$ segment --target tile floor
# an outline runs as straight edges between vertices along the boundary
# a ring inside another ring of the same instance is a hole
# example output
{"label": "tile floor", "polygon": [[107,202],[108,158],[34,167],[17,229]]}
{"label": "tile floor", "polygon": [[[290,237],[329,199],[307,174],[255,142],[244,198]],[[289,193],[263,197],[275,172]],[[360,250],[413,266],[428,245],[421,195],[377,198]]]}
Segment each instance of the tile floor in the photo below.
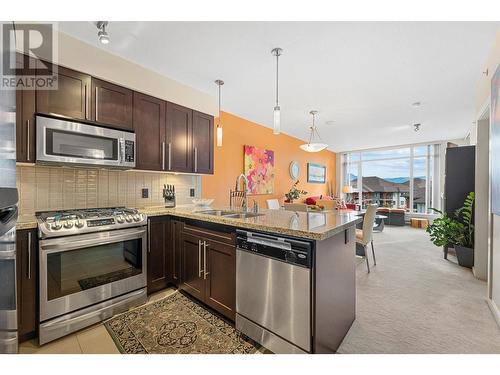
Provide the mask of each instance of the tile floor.
{"label": "tile floor", "polygon": [[[120,354],[107,330],[102,323],[97,324],[39,347],[35,341],[31,340],[20,344],[19,349],[19,354]],[[171,288],[151,295],[148,299],[148,303],[161,299],[175,292],[175,289]]]}

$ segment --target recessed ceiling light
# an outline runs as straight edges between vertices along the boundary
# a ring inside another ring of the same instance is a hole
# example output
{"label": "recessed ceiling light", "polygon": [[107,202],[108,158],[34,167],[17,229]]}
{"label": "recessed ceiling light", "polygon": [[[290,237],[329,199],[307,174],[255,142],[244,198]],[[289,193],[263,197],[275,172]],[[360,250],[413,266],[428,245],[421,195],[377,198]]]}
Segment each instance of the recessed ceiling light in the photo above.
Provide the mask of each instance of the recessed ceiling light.
{"label": "recessed ceiling light", "polygon": [[412,107],[417,108],[421,106],[423,104],[419,101],[412,103]]}

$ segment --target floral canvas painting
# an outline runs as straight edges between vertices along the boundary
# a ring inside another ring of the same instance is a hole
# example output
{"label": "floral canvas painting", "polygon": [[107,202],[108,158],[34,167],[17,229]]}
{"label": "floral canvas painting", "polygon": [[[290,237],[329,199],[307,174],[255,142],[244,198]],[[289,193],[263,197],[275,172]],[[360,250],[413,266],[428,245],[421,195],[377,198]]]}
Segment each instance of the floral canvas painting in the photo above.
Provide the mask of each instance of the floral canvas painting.
{"label": "floral canvas painting", "polygon": [[244,166],[245,170],[244,172],[248,180],[249,194],[272,194],[274,191],[274,180],[275,176],[274,161],[274,151],[259,148],[252,146],[244,145]]}

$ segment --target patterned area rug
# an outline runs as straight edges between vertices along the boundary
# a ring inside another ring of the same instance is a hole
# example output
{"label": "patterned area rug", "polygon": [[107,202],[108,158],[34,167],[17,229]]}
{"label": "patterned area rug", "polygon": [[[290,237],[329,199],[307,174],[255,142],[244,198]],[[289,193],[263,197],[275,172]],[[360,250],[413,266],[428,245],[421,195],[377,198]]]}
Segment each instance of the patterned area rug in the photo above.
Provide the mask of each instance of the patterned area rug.
{"label": "patterned area rug", "polygon": [[235,330],[234,327],[220,317],[209,311],[198,303],[179,292],[160,300],[140,307],[114,317],[104,323],[104,324],[121,353],[134,354],[256,354],[263,348],[249,338]]}

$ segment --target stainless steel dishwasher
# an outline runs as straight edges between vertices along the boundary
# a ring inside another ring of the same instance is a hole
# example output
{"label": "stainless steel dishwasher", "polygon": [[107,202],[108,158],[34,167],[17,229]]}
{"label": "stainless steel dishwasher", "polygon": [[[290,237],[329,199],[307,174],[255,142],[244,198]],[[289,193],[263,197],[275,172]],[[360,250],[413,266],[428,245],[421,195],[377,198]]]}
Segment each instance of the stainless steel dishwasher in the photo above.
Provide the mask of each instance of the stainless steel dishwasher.
{"label": "stainless steel dishwasher", "polygon": [[271,351],[282,354],[311,352],[311,281],[312,243],[293,239],[245,231],[237,230],[236,271],[236,328]]}

